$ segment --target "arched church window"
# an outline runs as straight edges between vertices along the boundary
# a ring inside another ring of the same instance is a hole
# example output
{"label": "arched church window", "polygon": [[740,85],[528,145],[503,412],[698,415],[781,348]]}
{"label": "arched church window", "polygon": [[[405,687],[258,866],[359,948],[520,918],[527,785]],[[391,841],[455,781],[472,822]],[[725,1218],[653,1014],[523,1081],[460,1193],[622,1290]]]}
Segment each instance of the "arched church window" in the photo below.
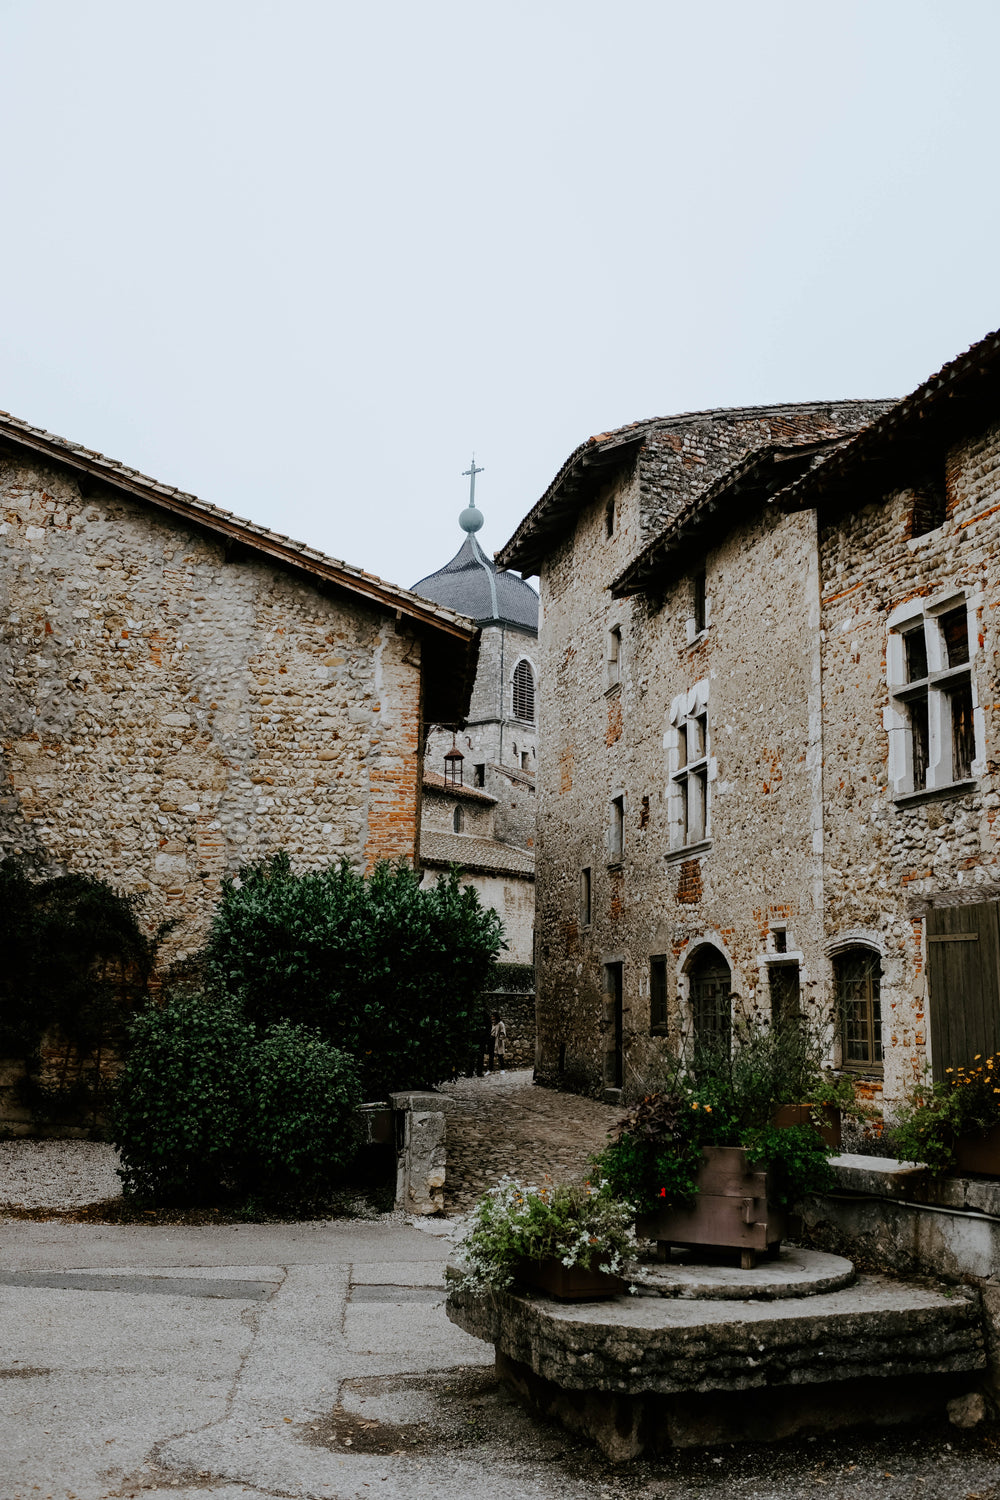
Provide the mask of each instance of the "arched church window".
{"label": "arched church window", "polygon": [[464,830],[464,809],[460,806],[456,806],[454,810],[453,819],[453,829],[455,833],[462,833]]}
{"label": "arched church window", "polygon": [[534,676],[530,663],[523,659],[518,662],[513,675],[513,716],[525,722],[533,723],[535,719],[535,687]]}

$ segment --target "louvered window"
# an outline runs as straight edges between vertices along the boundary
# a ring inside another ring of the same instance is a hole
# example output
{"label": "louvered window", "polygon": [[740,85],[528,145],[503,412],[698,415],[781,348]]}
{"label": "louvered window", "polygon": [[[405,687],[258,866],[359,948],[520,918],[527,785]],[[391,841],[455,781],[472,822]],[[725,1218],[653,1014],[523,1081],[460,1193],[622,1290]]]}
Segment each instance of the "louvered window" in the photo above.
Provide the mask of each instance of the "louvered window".
{"label": "louvered window", "polygon": [[532,724],[535,720],[535,689],[534,676],[529,662],[522,659],[516,666],[513,678],[513,717]]}

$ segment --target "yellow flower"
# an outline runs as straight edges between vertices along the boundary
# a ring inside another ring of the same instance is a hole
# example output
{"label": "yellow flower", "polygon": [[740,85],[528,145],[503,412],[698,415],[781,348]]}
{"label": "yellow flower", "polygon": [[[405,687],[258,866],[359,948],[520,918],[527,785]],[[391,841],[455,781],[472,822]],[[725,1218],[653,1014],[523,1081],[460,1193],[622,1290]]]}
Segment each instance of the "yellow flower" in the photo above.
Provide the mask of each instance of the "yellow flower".
{"label": "yellow flower", "polygon": [[692,1109],[697,1110],[699,1106],[697,1102],[696,1101],[692,1103]]}
{"label": "yellow flower", "polygon": [[973,1059],[974,1061],[978,1061],[980,1060],[982,1055],[980,1054],[976,1054]]}
{"label": "yellow flower", "polygon": [[947,1073],[953,1073],[954,1069],[949,1067],[945,1069],[946,1074]]}

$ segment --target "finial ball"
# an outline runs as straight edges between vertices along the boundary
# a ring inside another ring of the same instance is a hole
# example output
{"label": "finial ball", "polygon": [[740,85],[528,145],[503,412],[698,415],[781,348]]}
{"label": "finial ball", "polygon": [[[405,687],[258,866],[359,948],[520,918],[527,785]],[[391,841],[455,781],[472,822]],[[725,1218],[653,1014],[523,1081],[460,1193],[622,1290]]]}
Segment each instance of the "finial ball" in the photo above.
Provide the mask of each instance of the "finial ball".
{"label": "finial ball", "polygon": [[482,512],[473,505],[463,509],[459,517],[459,523],[463,530],[469,533],[475,533],[482,527],[484,520]]}

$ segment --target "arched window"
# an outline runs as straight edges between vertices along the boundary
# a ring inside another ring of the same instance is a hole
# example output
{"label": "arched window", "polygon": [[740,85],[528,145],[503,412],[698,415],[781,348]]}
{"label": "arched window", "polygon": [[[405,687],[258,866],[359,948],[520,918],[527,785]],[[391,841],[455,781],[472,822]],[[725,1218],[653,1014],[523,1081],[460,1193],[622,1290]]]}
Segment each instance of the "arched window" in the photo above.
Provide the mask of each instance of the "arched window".
{"label": "arched window", "polygon": [[870,948],[859,946],[845,949],[833,959],[836,1003],[842,1034],[844,1068],[881,1070],[883,1063],[880,992],[881,964],[878,953]]}
{"label": "arched window", "polygon": [[695,1045],[696,1049],[704,1047],[729,1052],[732,1028],[731,985],[731,970],[723,957],[714,947],[705,946],[695,955],[688,968],[690,1001]]}
{"label": "arched window", "polygon": [[462,833],[464,829],[464,809],[459,805],[455,807],[453,817],[453,829],[455,833]]}
{"label": "arched window", "polygon": [[530,663],[523,659],[518,662],[513,675],[513,717],[532,724],[535,720],[535,685],[533,672]]}

